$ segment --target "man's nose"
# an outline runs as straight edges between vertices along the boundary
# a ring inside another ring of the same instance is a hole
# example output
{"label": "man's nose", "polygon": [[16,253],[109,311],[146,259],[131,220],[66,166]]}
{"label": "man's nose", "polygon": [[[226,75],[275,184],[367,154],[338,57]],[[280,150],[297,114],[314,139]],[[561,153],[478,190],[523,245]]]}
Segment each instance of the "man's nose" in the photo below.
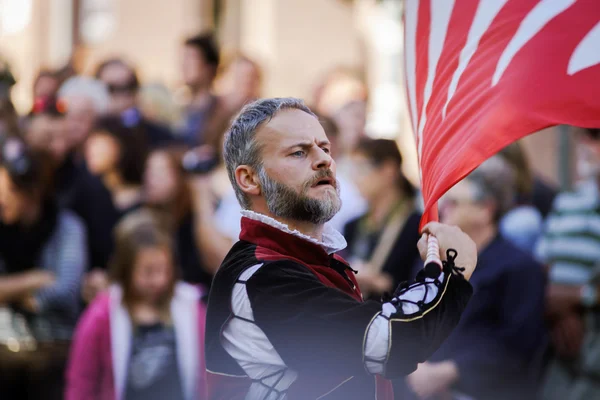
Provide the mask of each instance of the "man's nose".
{"label": "man's nose", "polygon": [[320,148],[318,148],[314,163],[313,164],[313,169],[317,170],[322,169],[329,169],[333,161],[331,154]]}

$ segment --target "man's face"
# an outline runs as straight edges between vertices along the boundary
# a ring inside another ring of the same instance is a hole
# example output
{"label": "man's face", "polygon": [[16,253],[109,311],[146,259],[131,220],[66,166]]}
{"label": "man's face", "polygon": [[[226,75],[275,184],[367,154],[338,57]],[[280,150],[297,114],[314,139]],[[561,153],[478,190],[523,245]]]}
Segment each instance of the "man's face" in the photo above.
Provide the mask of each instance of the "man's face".
{"label": "man's face", "polygon": [[182,77],[185,84],[191,86],[192,88],[203,87],[210,85],[214,74],[213,68],[207,63],[201,51],[194,47],[190,46],[184,46],[182,54]]}
{"label": "man's face", "polygon": [[475,227],[488,222],[491,218],[490,207],[484,202],[477,201],[477,189],[475,185],[467,179],[458,183],[441,198],[439,204],[440,221],[446,224],[455,225],[468,232]]}
{"label": "man's face", "polygon": [[256,139],[262,149],[263,170],[259,174],[261,191],[270,213],[277,217],[317,224],[322,224],[330,220],[340,209],[339,185],[335,178],[336,166],[330,155],[330,144],[321,125],[316,118],[300,110],[283,110],[257,132]]}
{"label": "man's face", "polygon": [[68,132],[72,148],[80,148],[85,142],[94,125],[96,114],[92,101],[90,99],[83,97],[74,97],[69,99],[66,120],[66,128]]}
{"label": "man's face", "polygon": [[136,104],[137,87],[131,70],[126,66],[118,64],[112,64],[104,68],[100,76],[100,80],[107,85],[110,95],[109,111],[113,114],[119,114],[130,108],[134,107]]}
{"label": "man's face", "polygon": [[63,161],[70,150],[70,142],[66,128],[65,119],[61,117],[53,117],[46,115],[40,115],[34,117],[28,129],[26,136],[27,143],[33,148],[41,151],[45,151],[49,150],[54,160],[59,163]]}

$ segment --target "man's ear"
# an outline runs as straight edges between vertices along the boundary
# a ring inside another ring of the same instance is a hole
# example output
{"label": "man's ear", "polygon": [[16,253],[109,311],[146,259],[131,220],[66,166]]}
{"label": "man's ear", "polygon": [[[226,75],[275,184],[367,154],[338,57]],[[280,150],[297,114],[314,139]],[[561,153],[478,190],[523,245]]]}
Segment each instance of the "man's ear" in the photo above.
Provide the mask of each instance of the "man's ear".
{"label": "man's ear", "polygon": [[260,195],[261,191],[258,175],[255,170],[251,167],[247,165],[241,165],[236,168],[235,173],[236,182],[242,191],[248,195],[255,196]]}

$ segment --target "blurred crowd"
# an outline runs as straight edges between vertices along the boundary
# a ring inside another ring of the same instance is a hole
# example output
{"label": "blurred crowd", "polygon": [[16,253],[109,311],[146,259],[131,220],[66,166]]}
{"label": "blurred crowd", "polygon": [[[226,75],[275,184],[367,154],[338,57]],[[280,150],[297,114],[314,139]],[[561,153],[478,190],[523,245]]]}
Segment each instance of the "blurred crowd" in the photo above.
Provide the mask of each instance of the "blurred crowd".
{"label": "blurred crowd", "polygon": [[[223,57],[211,34],[201,34],[182,42],[181,77],[188,89],[184,108],[165,86],[140,82],[135,67],[125,59],[111,58],[99,64],[93,76],[80,75],[70,69],[40,71],[33,88],[34,105],[27,115],[17,115],[10,100],[11,74],[1,74],[0,91],[0,397],[10,399],[202,399],[204,387],[203,336],[205,301],[213,276],[240,232],[240,209],[221,159],[222,140],[231,120],[245,104],[261,96],[262,68],[244,53]],[[435,355],[406,378],[394,382],[397,399],[600,399],[600,321],[598,287],[600,280],[600,130],[578,130],[577,139],[587,150],[587,168],[574,191],[562,193],[535,175],[520,143],[513,144],[486,162],[447,193],[439,203],[441,222],[457,225],[474,239],[479,249],[479,265],[471,280],[476,292],[456,331]],[[364,297],[379,302],[422,267],[416,247],[420,217],[419,191],[402,173],[403,158],[394,140],[370,138],[365,131],[368,97],[366,86],[354,72],[339,68],[327,76],[307,103],[317,114],[332,144],[343,204],[340,212],[330,223],[345,235],[348,245],[343,254],[356,271]]]}

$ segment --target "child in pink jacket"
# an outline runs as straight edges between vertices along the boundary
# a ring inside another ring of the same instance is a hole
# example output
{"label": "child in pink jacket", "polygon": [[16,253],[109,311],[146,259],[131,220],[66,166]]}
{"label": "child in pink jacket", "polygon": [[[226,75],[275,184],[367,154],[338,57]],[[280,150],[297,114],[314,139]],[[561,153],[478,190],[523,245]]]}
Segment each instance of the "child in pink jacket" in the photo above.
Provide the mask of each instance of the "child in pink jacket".
{"label": "child in pink jacket", "polygon": [[98,296],[88,308],[80,320],[73,341],[67,373],[66,400],[135,400],[139,399],[202,400],[206,398],[204,347],[205,306],[200,302],[200,291],[196,287],[176,281],[171,241],[168,235],[160,229],[152,216],[145,211],[129,215],[116,229],[116,251],[111,270],[114,285],[104,294]]}

